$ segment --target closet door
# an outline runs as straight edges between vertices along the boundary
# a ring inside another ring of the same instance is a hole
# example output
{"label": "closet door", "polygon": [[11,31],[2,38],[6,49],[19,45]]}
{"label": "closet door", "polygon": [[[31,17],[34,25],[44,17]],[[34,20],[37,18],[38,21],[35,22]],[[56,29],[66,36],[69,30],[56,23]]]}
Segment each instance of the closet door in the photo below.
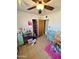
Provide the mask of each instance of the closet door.
{"label": "closet door", "polygon": [[39,36],[40,36],[44,35],[45,31],[45,21],[40,19],[39,22]]}

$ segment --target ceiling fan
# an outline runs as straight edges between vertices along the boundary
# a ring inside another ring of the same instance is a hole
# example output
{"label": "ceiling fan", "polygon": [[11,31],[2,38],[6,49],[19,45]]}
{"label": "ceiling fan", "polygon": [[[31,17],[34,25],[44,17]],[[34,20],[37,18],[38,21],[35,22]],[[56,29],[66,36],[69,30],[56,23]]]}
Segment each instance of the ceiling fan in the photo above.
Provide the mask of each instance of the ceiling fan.
{"label": "ceiling fan", "polygon": [[46,9],[51,11],[55,8],[53,7],[45,4],[47,3],[52,0],[31,0],[36,3],[36,6],[31,7],[26,10],[31,10],[35,8],[38,9],[39,13],[40,14],[41,14],[43,9]]}

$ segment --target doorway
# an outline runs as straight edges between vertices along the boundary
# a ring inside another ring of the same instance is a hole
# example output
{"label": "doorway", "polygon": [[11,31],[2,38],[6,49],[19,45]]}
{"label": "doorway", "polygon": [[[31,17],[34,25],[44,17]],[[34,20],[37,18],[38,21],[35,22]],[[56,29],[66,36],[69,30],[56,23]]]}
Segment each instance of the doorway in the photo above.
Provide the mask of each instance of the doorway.
{"label": "doorway", "polygon": [[34,19],[32,20],[33,26],[33,31],[35,35],[36,33],[36,36],[42,36],[46,33],[45,32],[46,20],[44,20],[38,19],[38,22],[37,19]]}
{"label": "doorway", "polygon": [[35,19],[32,20],[33,26],[33,32],[37,37],[38,35],[38,29],[37,31],[38,27],[37,29],[38,24],[37,26],[37,20]]}

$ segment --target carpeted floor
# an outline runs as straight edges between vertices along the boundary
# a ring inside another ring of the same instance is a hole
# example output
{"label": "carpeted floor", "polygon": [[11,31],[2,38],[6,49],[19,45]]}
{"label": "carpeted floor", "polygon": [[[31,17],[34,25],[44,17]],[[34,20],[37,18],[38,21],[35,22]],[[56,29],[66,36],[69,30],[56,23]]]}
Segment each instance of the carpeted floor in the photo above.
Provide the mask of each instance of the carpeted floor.
{"label": "carpeted floor", "polygon": [[37,38],[37,40],[36,44],[32,46],[27,44],[19,48],[19,52],[17,58],[20,59],[51,59],[51,58],[44,50],[44,49],[49,42],[45,36],[44,36]]}

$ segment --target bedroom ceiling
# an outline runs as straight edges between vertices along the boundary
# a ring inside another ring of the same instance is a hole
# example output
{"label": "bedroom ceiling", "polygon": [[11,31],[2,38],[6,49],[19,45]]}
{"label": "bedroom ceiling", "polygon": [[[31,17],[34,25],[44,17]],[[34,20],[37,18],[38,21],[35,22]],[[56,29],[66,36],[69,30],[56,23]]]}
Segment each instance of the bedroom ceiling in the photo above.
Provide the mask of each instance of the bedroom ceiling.
{"label": "bedroom ceiling", "polygon": [[[37,9],[36,8],[31,10],[27,10],[28,8],[36,5],[32,0],[18,0],[17,3],[17,10],[20,11],[26,12],[38,15],[39,14]],[[44,9],[42,12],[42,15],[45,15],[50,13],[53,12],[53,13],[59,11],[61,8],[61,0],[52,0],[46,4],[55,8],[55,9],[51,11],[49,10]],[[26,4],[25,5],[25,3],[26,3]]]}

